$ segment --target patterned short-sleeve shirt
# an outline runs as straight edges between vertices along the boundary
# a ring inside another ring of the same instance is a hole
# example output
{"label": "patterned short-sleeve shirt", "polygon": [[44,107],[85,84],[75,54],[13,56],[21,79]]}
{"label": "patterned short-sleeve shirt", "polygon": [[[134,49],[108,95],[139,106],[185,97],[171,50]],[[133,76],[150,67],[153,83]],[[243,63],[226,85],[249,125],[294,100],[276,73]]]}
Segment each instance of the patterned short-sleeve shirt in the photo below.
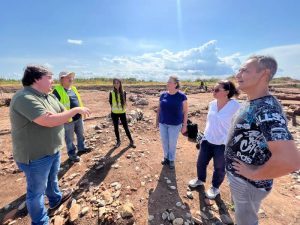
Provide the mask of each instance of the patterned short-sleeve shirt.
{"label": "patterned short-sleeve shirt", "polygon": [[258,188],[263,188],[267,189],[272,188],[273,180],[262,180],[256,181],[248,179],[235,173],[235,171],[232,165],[234,158],[236,158],[248,164],[259,166],[264,164],[271,158],[271,153],[266,142],[280,140],[293,140],[292,136],[287,127],[287,120],[283,112],[281,105],[275,97],[269,95],[260,98],[245,102],[240,109],[233,120],[233,124],[231,128],[225,152],[226,166],[226,170],[246,180]]}

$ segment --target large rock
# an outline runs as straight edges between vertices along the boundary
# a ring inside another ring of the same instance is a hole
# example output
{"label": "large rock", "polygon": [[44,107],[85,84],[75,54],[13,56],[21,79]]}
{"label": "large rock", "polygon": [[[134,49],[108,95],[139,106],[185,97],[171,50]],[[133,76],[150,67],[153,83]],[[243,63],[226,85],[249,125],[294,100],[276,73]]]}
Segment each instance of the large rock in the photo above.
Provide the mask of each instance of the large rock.
{"label": "large rock", "polygon": [[84,207],[81,211],[80,215],[81,213],[81,217],[82,216],[86,215],[89,211],[89,207]]}
{"label": "large rock", "polygon": [[137,99],[133,104],[133,105],[138,106],[144,106],[149,104],[149,102],[144,98],[139,98],[141,99]]}
{"label": "large rock", "polygon": [[72,204],[70,209],[69,212],[69,218],[70,222],[73,222],[77,220],[79,216],[80,210],[81,208],[79,204],[75,203],[73,204]]}
{"label": "large rock", "polygon": [[11,98],[2,98],[4,99],[0,99],[0,107],[3,106],[9,107],[10,106]]}
{"label": "large rock", "polygon": [[126,203],[122,206],[121,213],[121,217],[124,218],[128,218],[133,217],[133,215],[134,207],[132,203],[128,202]]}
{"label": "large rock", "polygon": [[128,113],[127,114],[127,119],[129,123],[134,123],[143,119],[143,114],[144,114],[142,110],[140,109],[134,109],[136,110],[132,110]]}
{"label": "large rock", "polygon": [[107,191],[103,191],[100,196],[101,196],[103,200],[104,200],[106,204],[111,204],[113,202],[113,198],[111,192],[110,192],[106,190]]}
{"label": "large rock", "polygon": [[58,215],[54,217],[54,225],[63,225],[64,223],[64,218],[59,215]]}

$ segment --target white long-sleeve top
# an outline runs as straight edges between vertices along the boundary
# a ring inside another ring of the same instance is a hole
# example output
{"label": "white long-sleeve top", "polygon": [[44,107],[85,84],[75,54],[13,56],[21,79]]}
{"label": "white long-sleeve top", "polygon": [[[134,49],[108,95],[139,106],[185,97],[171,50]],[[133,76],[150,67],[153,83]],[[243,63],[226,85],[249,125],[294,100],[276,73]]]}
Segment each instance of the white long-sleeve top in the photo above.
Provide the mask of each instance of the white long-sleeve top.
{"label": "white long-sleeve top", "polygon": [[240,104],[238,101],[231,99],[226,104],[220,111],[218,111],[217,102],[217,100],[214,100],[209,103],[209,108],[207,116],[207,120],[205,129],[204,134],[204,139],[213,144],[218,145],[226,144],[228,136],[229,130],[232,120],[233,116],[238,109],[240,108]]}

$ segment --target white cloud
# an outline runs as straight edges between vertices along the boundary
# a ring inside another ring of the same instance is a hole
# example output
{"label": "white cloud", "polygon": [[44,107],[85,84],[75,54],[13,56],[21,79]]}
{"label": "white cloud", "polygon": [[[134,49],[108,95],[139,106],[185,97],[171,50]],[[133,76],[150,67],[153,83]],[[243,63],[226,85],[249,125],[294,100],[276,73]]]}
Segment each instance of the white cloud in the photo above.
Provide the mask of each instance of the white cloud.
{"label": "white cloud", "polygon": [[67,42],[71,44],[80,45],[82,45],[83,41],[81,40],[68,39]]}
{"label": "white cloud", "polygon": [[129,57],[127,56],[105,57],[100,60],[100,65],[105,66],[106,70],[114,73],[120,76],[132,76],[139,79],[152,80],[165,80],[171,74],[175,74],[184,79],[194,79],[205,76],[225,76],[232,75],[234,71],[240,64],[239,57],[238,59],[239,54],[235,54],[223,58],[218,55],[218,50],[216,46],[217,41],[212,40],[196,48],[187,49],[183,51],[175,52],[165,49],[158,52],[147,53],[142,55]]}
{"label": "white cloud", "polygon": [[299,62],[300,56],[300,44],[295,44],[293,45],[286,45],[263,49],[253,53],[256,54],[265,54],[273,56],[276,60],[277,60],[279,69],[278,70],[277,75],[280,76],[289,76],[295,78],[300,79],[300,66]]}
{"label": "white cloud", "polygon": [[[176,52],[166,49],[158,51],[154,49],[147,49],[147,53],[131,56],[118,54],[114,56],[99,56],[100,60],[95,57],[84,58],[70,57],[20,57],[0,57],[0,64],[5,65],[0,72],[0,77],[19,79],[23,73],[23,68],[28,64],[36,63],[46,65],[57,75],[62,70],[72,70],[81,77],[88,77],[88,78],[100,76],[111,77],[132,77],[145,80],[154,80],[165,81],[170,74],[177,74],[182,79],[192,79],[217,77],[223,78],[233,74],[247,57],[253,54],[266,54],[274,56],[277,59],[279,68],[276,76],[289,76],[300,79],[300,66],[299,62],[300,54],[300,44],[280,46],[259,50],[248,55],[242,54],[237,52],[232,54],[221,57],[219,53],[221,50],[217,48],[217,42],[213,40],[197,47]],[[123,43],[128,42],[124,38]],[[143,43],[147,42],[137,42],[136,44]],[[156,48],[150,45],[149,48]]]}

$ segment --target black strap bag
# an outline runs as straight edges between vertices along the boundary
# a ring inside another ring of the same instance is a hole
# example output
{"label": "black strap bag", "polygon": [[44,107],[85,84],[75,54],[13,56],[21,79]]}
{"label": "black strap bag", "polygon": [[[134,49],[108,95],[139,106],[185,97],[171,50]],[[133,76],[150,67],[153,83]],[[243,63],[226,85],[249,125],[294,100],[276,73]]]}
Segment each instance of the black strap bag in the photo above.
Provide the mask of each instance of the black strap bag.
{"label": "black strap bag", "polygon": [[192,139],[196,139],[197,138],[198,130],[198,125],[194,123],[193,124],[191,120],[188,120],[187,123],[187,132],[188,138]]}

